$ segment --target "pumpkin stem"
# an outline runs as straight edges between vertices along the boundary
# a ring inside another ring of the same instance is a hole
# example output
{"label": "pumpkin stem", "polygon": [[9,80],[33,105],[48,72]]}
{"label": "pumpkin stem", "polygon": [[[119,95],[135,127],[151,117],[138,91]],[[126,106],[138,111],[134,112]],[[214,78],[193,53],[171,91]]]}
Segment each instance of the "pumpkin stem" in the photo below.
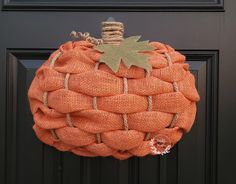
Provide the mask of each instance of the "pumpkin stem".
{"label": "pumpkin stem", "polygon": [[110,16],[107,20],[107,21],[102,22],[102,34],[101,32],[102,39],[104,44],[112,44],[116,45],[120,44],[120,42],[124,39],[123,34],[124,36],[124,26],[122,22],[119,22],[115,21],[115,19],[111,17]]}

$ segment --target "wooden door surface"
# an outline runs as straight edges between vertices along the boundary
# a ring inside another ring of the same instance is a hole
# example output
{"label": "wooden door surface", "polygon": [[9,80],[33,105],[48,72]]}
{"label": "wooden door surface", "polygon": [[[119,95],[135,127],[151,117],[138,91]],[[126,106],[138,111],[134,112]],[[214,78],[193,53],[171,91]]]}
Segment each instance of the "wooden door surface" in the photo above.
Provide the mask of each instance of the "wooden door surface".
{"label": "wooden door surface", "polygon": [[[236,119],[235,112],[236,99],[235,95],[236,91],[236,62],[235,58],[236,48],[236,0],[173,0],[152,0],[148,1],[142,0],[128,0],[124,1],[112,0],[14,0],[3,0],[1,5],[0,18],[0,166],[0,184],[136,184],[236,184],[235,178],[236,164],[236,149],[234,144],[236,139]],[[27,96],[27,91],[37,69],[49,55],[55,49],[61,44],[71,39],[68,34],[74,29],[83,32],[87,31],[96,37],[100,37],[100,22],[111,16],[125,23],[125,36],[140,35],[145,39],[163,42],[169,44],[187,56],[187,61],[196,78],[196,83],[201,99],[199,103],[196,121],[190,133],[185,135],[183,139],[166,156],[149,156],[142,158],[132,158],[122,161],[111,158],[89,158],[76,156],[70,153],[59,152],[53,148],[43,144],[37,139],[32,129],[33,121],[29,108]]]}

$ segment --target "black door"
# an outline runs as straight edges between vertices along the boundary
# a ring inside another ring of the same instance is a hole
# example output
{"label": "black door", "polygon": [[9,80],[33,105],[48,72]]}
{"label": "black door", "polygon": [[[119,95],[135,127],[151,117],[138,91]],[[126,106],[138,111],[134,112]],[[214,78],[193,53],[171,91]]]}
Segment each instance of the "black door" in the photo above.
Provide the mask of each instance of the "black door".
{"label": "black door", "polygon": [[[0,15],[0,162],[0,184],[134,184],[231,184],[236,183],[235,175],[236,167],[236,150],[235,145],[236,135],[235,131],[236,125],[235,107],[236,103],[236,62],[235,58],[236,50],[236,0],[173,0],[151,0],[147,2],[143,0],[128,0],[124,1],[112,0],[68,0],[3,0]],[[198,107],[196,122],[191,132],[185,135],[181,142],[165,156],[150,156],[143,158],[132,158],[124,161],[120,161],[113,158],[91,158],[79,157],[69,153],[60,152],[38,141],[32,129],[33,119],[28,107],[27,91],[36,70],[50,54],[55,49],[62,43],[70,39],[69,34],[73,29],[83,32],[87,31],[96,37],[100,37],[100,22],[111,16],[124,23],[126,27],[126,36],[137,35],[141,34],[146,39],[168,43],[187,56],[187,61],[190,65],[192,71],[196,77],[196,84],[201,97]]]}

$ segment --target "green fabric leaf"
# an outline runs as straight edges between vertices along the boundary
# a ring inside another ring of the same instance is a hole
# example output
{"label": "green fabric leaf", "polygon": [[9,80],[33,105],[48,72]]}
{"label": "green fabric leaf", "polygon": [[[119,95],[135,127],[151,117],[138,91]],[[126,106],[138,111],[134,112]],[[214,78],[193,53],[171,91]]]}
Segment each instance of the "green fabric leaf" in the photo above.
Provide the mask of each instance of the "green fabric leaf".
{"label": "green fabric leaf", "polygon": [[155,48],[150,45],[149,46],[149,41],[144,41],[138,42],[141,36],[131,36],[122,41],[119,45],[106,44],[102,44],[95,47],[96,50],[103,53],[100,58],[99,62],[107,64],[112,70],[112,71],[117,72],[119,68],[121,60],[122,60],[127,68],[130,68],[133,64],[133,66],[137,66],[144,69],[148,71],[150,71],[152,68],[148,62],[148,56],[145,55],[139,52],[155,50],[153,49]]}

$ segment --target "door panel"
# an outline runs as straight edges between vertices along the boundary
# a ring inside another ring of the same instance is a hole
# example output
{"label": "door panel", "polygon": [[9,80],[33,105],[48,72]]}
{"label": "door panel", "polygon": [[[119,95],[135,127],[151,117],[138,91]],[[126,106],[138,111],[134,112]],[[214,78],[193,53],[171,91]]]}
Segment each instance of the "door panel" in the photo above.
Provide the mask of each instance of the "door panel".
{"label": "door panel", "polygon": [[[196,78],[196,83],[199,93],[202,98],[198,105],[198,112],[196,118],[196,122],[191,132],[185,136],[183,140],[168,154],[164,156],[150,156],[142,158],[134,158],[124,161],[119,161],[113,158],[87,158],[75,156],[70,153],[62,153],[38,141],[32,129],[33,119],[28,107],[27,91],[37,69],[49,55],[53,51],[40,49],[34,50],[10,50],[7,51],[7,73],[9,74],[7,80],[8,91],[7,106],[8,111],[7,118],[7,162],[8,168],[7,181],[12,184],[17,183],[21,184],[28,183],[64,183],[66,184],[75,182],[80,183],[112,183],[122,184],[127,183],[153,184],[160,183],[162,184],[187,183],[197,184],[202,183],[209,183],[214,180],[215,175],[209,175],[216,172],[214,165],[216,157],[216,136],[216,124],[212,120],[216,115],[214,108],[217,102],[214,95],[217,95],[217,86],[211,89],[211,86],[217,85],[217,77],[218,55],[218,51],[182,50],[181,52],[187,56],[187,61],[190,65],[190,69]],[[208,93],[213,95],[207,95]]]}
{"label": "door panel", "polygon": [[[91,184],[175,184],[213,184],[234,183],[235,160],[236,148],[231,146],[236,138],[234,131],[236,119],[234,115],[236,88],[234,84],[236,79],[235,72],[236,65],[234,55],[236,51],[235,42],[236,23],[234,19],[236,15],[236,2],[232,0],[216,0],[185,1],[171,0],[167,1],[153,0],[148,3],[142,0],[122,2],[114,0],[113,4],[105,4],[100,1],[90,3],[83,1],[69,1],[66,5],[64,0],[50,1],[35,1],[5,0],[0,11],[0,87],[1,91],[0,100],[0,184],[68,184],[72,183]],[[89,158],[76,156],[70,153],[60,152],[49,146],[42,144],[36,137],[32,129],[33,121],[29,108],[27,96],[27,91],[37,69],[54,50],[61,44],[71,39],[68,34],[73,30],[84,32],[87,31],[97,38],[100,34],[100,22],[106,20],[110,16],[124,23],[126,36],[135,35],[142,35],[142,38],[168,43],[186,56],[192,72],[196,78],[196,83],[201,99],[199,103],[196,121],[190,133],[186,134],[179,144],[174,147],[169,154],[162,156],[149,156],[142,158],[131,158],[124,161],[120,161],[113,158]]]}

